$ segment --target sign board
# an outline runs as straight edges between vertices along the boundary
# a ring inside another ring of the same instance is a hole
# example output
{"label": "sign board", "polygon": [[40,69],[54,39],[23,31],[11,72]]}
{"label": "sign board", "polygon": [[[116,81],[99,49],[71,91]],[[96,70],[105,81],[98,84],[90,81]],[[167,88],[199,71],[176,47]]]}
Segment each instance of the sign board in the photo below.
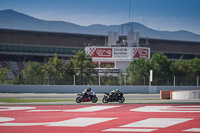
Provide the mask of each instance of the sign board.
{"label": "sign board", "polygon": [[131,59],[145,58],[149,59],[150,57],[150,48],[142,47],[85,47],[85,51],[90,54],[91,57],[96,59],[97,58],[102,58],[119,59],[128,59],[133,60]]}
{"label": "sign board", "polygon": [[148,48],[134,47],[133,50],[133,58],[150,58],[150,49]]}
{"label": "sign board", "polygon": [[90,47],[92,48],[88,48],[90,49],[85,51],[88,52],[91,56],[92,57],[96,58],[94,57],[99,58],[112,58],[112,48],[102,48]]}
{"label": "sign board", "polygon": [[150,70],[150,82],[154,81],[153,80],[153,70]]}

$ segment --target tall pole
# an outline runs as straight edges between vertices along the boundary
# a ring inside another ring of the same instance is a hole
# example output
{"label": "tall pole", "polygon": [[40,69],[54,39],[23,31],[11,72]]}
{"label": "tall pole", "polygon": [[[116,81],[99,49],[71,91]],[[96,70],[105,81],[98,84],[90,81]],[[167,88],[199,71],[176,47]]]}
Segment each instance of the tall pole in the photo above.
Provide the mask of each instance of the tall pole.
{"label": "tall pole", "polygon": [[100,74],[99,77],[99,87],[101,85],[100,82]]}
{"label": "tall pole", "polygon": [[74,87],[75,85],[75,74],[74,76]]}
{"label": "tall pole", "polygon": [[129,0],[129,26],[130,24],[130,20],[131,8],[131,0]]}
{"label": "tall pole", "polygon": [[199,86],[199,76],[197,76],[197,86]]}
{"label": "tall pole", "polygon": [[176,79],[174,75],[174,86],[175,88]]}

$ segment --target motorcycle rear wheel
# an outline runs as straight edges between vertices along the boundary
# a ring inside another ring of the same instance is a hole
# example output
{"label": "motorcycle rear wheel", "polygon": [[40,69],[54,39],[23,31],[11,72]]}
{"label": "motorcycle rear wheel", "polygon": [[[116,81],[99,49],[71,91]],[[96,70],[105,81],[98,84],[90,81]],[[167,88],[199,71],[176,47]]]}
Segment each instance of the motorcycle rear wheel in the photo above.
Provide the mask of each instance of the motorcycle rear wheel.
{"label": "motorcycle rear wheel", "polygon": [[104,97],[102,100],[103,103],[108,103],[109,99]]}
{"label": "motorcycle rear wheel", "polygon": [[79,96],[78,98],[77,96],[76,101],[77,103],[81,103],[82,102]]}

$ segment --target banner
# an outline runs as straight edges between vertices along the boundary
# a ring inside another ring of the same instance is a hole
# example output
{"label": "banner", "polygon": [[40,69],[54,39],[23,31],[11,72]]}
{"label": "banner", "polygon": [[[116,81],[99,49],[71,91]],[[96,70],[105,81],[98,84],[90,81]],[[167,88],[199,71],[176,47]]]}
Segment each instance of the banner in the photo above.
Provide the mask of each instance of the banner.
{"label": "banner", "polygon": [[138,49],[138,47],[134,47],[133,50],[133,58],[150,58],[150,49],[148,48],[143,48],[139,47]]}
{"label": "banner", "polygon": [[89,48],[89,51],[86,51],[92,56],[90,57],[103,58],[112,58],[112,48],[98,48],[93,47]]}
{"label": "banner", "polygon": [[119,59],[126,59],[130,60],[140,58],[148,58],[149,60],[150,56],[150,48],[140,47],[86,47],[85,50],[88,54],[89,53],[92,58],[97,58],[95,59],[102,58]]}

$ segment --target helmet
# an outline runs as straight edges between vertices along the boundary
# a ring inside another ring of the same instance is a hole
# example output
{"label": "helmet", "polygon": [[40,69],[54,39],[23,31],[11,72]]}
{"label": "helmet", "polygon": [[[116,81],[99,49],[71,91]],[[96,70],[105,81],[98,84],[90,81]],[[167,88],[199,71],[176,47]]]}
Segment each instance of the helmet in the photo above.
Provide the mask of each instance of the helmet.
{"label": "helmet", "polygon": [[87,88],[87,92],[90,92],[91,90],[91,88]]}
{"label": "helmet", "polygon": [[119,89],[116,89],[116,92],[119,92]]}

